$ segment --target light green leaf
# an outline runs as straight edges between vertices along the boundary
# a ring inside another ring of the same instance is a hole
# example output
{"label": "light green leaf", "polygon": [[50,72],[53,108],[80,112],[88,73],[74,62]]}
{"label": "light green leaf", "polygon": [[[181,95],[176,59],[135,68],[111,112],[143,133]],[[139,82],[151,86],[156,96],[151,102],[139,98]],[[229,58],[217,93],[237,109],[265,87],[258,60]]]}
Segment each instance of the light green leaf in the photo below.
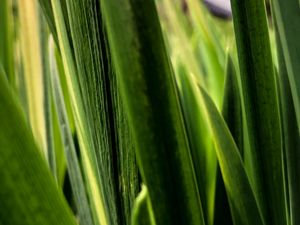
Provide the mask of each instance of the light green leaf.
{"label": "light green leaf", "polygon": [[[227,59],[226,72],[227,70],[224,90],[222,111],[222,115],[229,129],[231,134],[234,139],[238,149],[241,156],[243,155],[243,131],[242,114],[242,110],[240,94],[235,67],[231,58],[229,53]],[[237,225],[241,224],[240,217],[234,210],[230,210],[230,205],[225,188],[223,179],[221,175],[220,167],[218,166],[217,172],[215,208],[214,224],[218,225],[221,223],[225,225],[233,224],[233,220]]]}
{"label": "light green leaf", "polygon": [[2,0],[0,3],[0,63],[1,63],[8,78],[13,87],[15,87],[15,83],[14,66],[14,50],[13,43],[14,45],[13,28],[13,20],[12,11],[13,13],[12,6],[12,0]]}
{"label": "light green leaf", "polygon": [[246,172],[238,149],[225,122],[219,113],[213,102],[204,89],[200,88],[201,96],[203,104],[214,138],[216,146],[216,151],[228,197],[232,207],[233,215],[238,216],[243,225],[264,224],[264,221],[261,214],[253,191]]}
{"label": "light green leaf", "polygon": [[70,177],[71,188],[73,192],[77,210],[78,208],[79,223],[82,225],[94,225],[93,221],[88,200],[86,193],[85,186],[76,152],[75,145],[72,136],[69,124],[65,105],[59,79],[55,62],[54,52],[53,45],[50,54],[51,81],[51,87],[53,91],[53,95],[58,116],[59,124],[63,142],[69,177]]}
{"label": "light green leaf", "polygon": [[24,71],[24,77],[27,97],[28,107],[28,116],[31,128],[40,150],[44,157],[48,160],[46,137],[45,112],[45,109],[43,104],[44,100],[43,73],[42,55],[41,48],[41,43],[39,25],[39,10],[38,5],[36,0],[30,1],[19,1],[20,23],[21,44],[22,56]]}
{"label": "light green leaf", "polygon": [[40,35],[42,63],[42,74],[43,86],[42,84],[43,90],[43,101],[45,124],[46,142],[47,156],[49,167],[52,173],[56,180],[57,180],[56,156],[55,147],[55,143],[53,125],[52,102],[52,96],[51,98],[52,92],[50,82],[50,76],[49,53],[49,47],[48,42],[50,35],[48,26],[46,23],[45,19],[42,14],[39,14],[40,28]]}
{"label": "light green leaf", "polygon": [[26,225],[51,225],[55,224],[60,225],[76,225],[75,220],[61,193],[57,188],[48,168],[46,162],[41,156],[30,129],[26,124],[24,114],[20,106],[8,85],[7,81],[1,71],[0,78],[0,117],[2,121],[0,125],[0,177],[1,181],[0,194],[1,209],[0,212],[0,224],[13,225],[19,224]]}
{"label": "light green leaf", "polygon": [[152,209],[150,203],[148,191],[146,186],[143,185],[141,191],[137,197],[135,201],[132,213],[132,225],[155,225],[155,221],[153,215]]}
{"label": "light green leaf", "polygon": [[198,187],[201,199],[201,202],[203,209],[204,216],[206,224],[211,224],[213,220],[215,197],[215,192],[217,160],[211,135],[208,134],[209,130],[207,122],[199,101],[199,99],[190,89],[190,84],[187,80],[188,73],[187,68],[182,65],[178,65],[178,68],[176,72],[176,79],[179,87],[180,101],[183,112],[185,125],[190,146],[192,159],[193,163]]}

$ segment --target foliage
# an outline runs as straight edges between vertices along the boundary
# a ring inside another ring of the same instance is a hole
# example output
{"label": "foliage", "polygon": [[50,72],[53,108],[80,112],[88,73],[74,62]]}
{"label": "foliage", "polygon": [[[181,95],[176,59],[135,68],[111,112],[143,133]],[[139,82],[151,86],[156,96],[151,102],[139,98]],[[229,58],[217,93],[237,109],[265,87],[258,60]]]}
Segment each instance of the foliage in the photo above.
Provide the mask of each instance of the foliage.
{"label": "foliage", "polygon": [[0,224],[7,225],[73,224],[90,225],[166,225],[170,224],[205,225],[233,224],[238,225],[298,225],[300,221],[300,174],[299,162],[300,138],[299,63],[300,47],[299,4],[298,0],[269,0],[273,14],[269,16],[264,0],[231,0],[232,17],[220,18],[213,16],[203,2],[196,0],[32,0],[28,1],[2,0],[0,4],[0,191]]}

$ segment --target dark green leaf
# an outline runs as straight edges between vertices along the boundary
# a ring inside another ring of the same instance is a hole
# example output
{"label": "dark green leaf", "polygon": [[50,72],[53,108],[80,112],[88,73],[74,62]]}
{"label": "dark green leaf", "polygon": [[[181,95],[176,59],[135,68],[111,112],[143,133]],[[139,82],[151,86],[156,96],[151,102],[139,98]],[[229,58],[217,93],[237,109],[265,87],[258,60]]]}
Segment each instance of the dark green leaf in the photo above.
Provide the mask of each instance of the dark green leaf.
{"label": "dark green leaf", "polygon": [[136,153],[143,180],[147,187],[156,222],[158,225],[181,224],[191,225],[204,223],[201,205],[184,129],[173,75],[171,71],[170,64],[165,48],[155,6],[152,0],[138,0],[130,1],[106,0],[101,2],[106,25],[118,81],[120,85],[122,95],[129,116],[129,120],[137,148]]}
{"label": "dark green leaf", "polygon": [[248,130],[250,150],[250,169],[248,173],[261,209],[265,220],[267,224],[278,225],[286,224],[286,209],[284,189],[283,166],[282,164],[283,160],[280,126],[278,100],[275,81],[275,76],[271,54],[267,21],[265,9],[263,0],[231,0],[235,33],[237,46],[241,81],[246,122]]}
{"label": "dark green leaf", "polygon": [[[288,77],[288,73],[285,62],[281,43],[277,40],[278,63],[279,67],[278,80],[281,100],[282,118],[283,140],[286,157],[286,164],[288,180],[288,190],[289,196],[288,196],[290,215],[291,225],[296,225],[300,223],[300,216],[298,212],[300,208],[300,179],[299,181],[300,173],[300,161],[299,163],[300,155],[300,138],[299,129],[297,125],[297,121],[295,107],[293,101],[291,88]],[[276,37],[279,39],[279,36]]]}
{"label": "dark green leaf", "polygon": [[300,19],[300,10],[299,1],[295,0],[284,0],[286,1],[278,0],[272,0],[275,19],[279,35],[279,40],[281,44],[282,48],[283,56],[281,60],[285,60],[285,63],[291,89],[296,112],[296,116],[298,123],[298,129],[300,129],[300,75],[299,77],[300,69],[300,65],[299,61],[300,55],[300,27],[299,23]]}

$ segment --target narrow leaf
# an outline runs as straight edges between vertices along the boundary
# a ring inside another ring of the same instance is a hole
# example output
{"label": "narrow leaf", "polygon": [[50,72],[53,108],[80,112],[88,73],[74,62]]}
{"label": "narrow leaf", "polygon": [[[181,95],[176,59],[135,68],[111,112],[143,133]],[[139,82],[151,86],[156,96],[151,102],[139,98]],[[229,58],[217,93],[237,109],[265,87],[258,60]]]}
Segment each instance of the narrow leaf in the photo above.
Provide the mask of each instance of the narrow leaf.
{"label": "narrow leaf", "polygon": [[0,3],[0,62],[2,65],[6,74],[7,75],[10,82],[13,86],[15,85],[14,70],[14,52],[13,45],[14,41],[13,30],[13,18],[12,11],[13,13],[12,6],[12,0],[2,0]]}
{"label": "narrow leaf", "polygon": [[43,69],[41,51],[41,42],[39,30],[39,14],[37,2],[36,0],[31,1],[19,1],[20,22],[21,32],[22,57],[24,69],[24,76],[25,80],[27,97],[28,107],[28,116],[29,120],[33,133],[41,151],[47,160],[46,136],[45,115],[43,100],[44,102],[43,79]]}
{"label": "narrow leaf", "polygon": [[1,181],[0,194],[1,209],[0,212],[0,224],[13,225],[19,224],[26,225],[51,225],[55,224],[60,225],[76,225],[75,220],[61,193],[57,188],[48,168],[46,162],[41,156],[32,134],[25,120],[25,116],[20,106],[8,85],[7,81],[2,73],[0,75],[0,118],[2,118],[0,126],[0,177]]}
{"label": "narrow leaf", "polygon": [[231,0],[235,33],[237,46],[242,89],[246,123],[248,130],[251,160],[250,158],[251,169],[247,171],[254,188],[254,192],[259,202],[260,208],[265,219],[268,224],[277,225],[281,225],[286,224],[286,209],[284,189],[283,167],[282,163],[283,159],[281,137],[278,100],[275,81],[275,76],[271,54],[267,21],[264,2],[263,0],[254,0],[250,1],[246,0]]}
{"label": "narrow leaf", "polygon": [[[129,131],[126,125],[127,121],[124,117],[124,111],[122,106],[122,102],[118,96],[118,85],[114,71],[111,64],[111,60],[105,27],[103,25],[102,17],[98,1],[94,0],[88,1],[81,0],[76,2],[67,0],[66,3],[75,58],[78,71],[78,80],[84,103],[83,105],[85,110],[88,126],[92,130],[91,134],[94,144],[95,154],[100,177],[100,183],[104,201],[109,219],[111,224],[123,224],[130,223],[129,218],[132,204],[130,202],[134,201],[135,197],[132,193],[137,186],[136,182],[126,174],[137,173],[133,145],[130,143],[131,137],[127,134],[128,141],[125,146],[122,137],[125,128]],[[81,10],[84,8],[95,9],[93,10]],[[128,191],[129,195],[124,194]],[[133,182],[129,185],[129,181]]]}
{"label": "narrow leaf", "polygon": [[288,177],[288,181],[289,205],[291,225],[295,225],[300,223],[300,216],[298,212],[300,208],[300,179],[299,181],[300,173],[300,151],[299,153],[300,145],[300,138],[299,129],[297,125],[296,111],[292,96],[291,86],[288,77],[288,73],[285,62],[281,43],[279,41],[279,36],[277,36],[277,46],[278,58],[279,72],[278,76],[281,101],[282,117],[283,140],[286,157],[286,165]]}
{"label": "narrow leaf", "polygon": [[41,51],[45,54],[42,54],[42,65],[43,73],[42,71],[43,89],[43,98],[44,96],[43,102],[45,123],[46,141],[47,157],[49,166],[52,173],[57,181],[56,155],[55,152],[55,144],[53,126],[52,102],[52,96],[51,98],[52,92],[50,82],[50,77],[49,54],[49,49],[48,42],[50,36],[49,29],[46,23],[45,19],[42,14],[39,14],[40,22],[40,31]]}
{"label": "narrow leaf", "polygon": [[90,210],[88,199],[86,193],[85,186],[80,167],[76,153],[75,145],[73,141],[68,119],[62,92],[60,82],[58,77],[56,65],[54,61],[53,44],[50,53],[51,80],[51,87],[52,89],[59,121],[60,128],[62,137],[68,170],[68,173],[70,177],[71,187],[75,198],[76,206],[78,210],[79,222],[83,225],[93,225],[93,222]]}
{"label": "narrow leaf", "polygon": [[173,75],[170,68],[170,63],[166,52],[155,6],[154,1],[150,0],[119,1],[115,0],[106,0],[101,2],[108,34],[114,64],[116,69],[117,79],[120,85],[122,95],[128,115],[136,146],[136,154],[143,181],[148,188],[150,200],[153,207],[154,216],[157,224],[184,224],[188,225],[204,223],[201,205],[184,129]]}
{"label": "narrow leaf", "polygon": [[191,92],[190,85],[186,77],[189,76],[185,67],[179,64],[176,73],[176,79],[179,87],[180,101],[183,110],[184,120],[191,152],[197,183],[203,209],[204,217],[206,224],[211,224],[213,219],[214,209],[215,188],[217,160],[211,135],[208,134],[209,130],[207,122],[197,95]]}
{"label": "narrow leaf", "polygon": [[204,89],[200,88],[201,96],[206,114],[210,124],[211,129],[215,139],[216,151],[227,193],[232,209],[239,217],[243,225],[264,224],[258,205],[246,172],[238,149],[229,130],[214,104]]}
{"label": "narrow leaf", "polygon": [[[229,129],[231,134],[234,139],[241,156],[243,152],[243,135],[242,114],[242,110],[240,94],[239,89],[235,67],[232,60],[230,55],[228,54],[226,69],[226,75],[223,100],[222,115]],[[214,224],[233,224],[234,220],[236,225],[241,224],[240,217],[232,210],[230,214],[230,206],[224,184],[223,178],[222,178],[220,169],[218,166],[217,172],[215,208]]]}
{"label": "narrow leaf", "polygon": [[296,116],[298,123],[298,128],[300,131],[300,75],[299,77],[300,69],[300,65],[299,61],[300,55],[300,27],[299,23],[300,19],[300,8],[299,1],[295,0],[288,0],[284,1],[276,0],[272,0],[274,16],[276,25],[278,29],[279,37],[282,48],[283,56],[282,60],[285,61],[287,73],[291,89],[296,112]]}
{"label": "narrow leaf", "polygon": [[88,126],[86,115],[85,115],[82,97],[80,92],[79,83],[77,75],[77,69],[74,61],[73,54],[69,40],[66,23],[65,22],[61,1],[57,0],[51,0],[55,23],[58,36],[58,40],[65,72],[66,79],[73,111],[76,128],[78,135],[85,175],[87,179],[88,192],[90,198],[93,216],[97,224],[105,225],[109,224],[108,217],[104,204],[102,190],[100,190],[100,174],[98,170],[93,140],[92,138],[91,131]]}
{"label": "narrow leaf", "polygon": [[143,185],[141,191],[137,197],[135,201],[135,202],[132,214],[132,225],[155,225],[155,220],[154,222],[153,214],[150,203],[149,198],[147,187]]}

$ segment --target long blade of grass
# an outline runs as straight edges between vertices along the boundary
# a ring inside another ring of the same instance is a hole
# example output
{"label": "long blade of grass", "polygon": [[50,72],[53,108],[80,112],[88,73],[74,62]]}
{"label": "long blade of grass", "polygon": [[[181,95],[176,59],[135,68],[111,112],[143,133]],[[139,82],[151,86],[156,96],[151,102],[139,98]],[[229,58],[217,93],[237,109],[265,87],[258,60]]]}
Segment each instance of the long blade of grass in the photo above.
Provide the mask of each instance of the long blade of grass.
{"label": "long blade of grass", "polygon": [[47,157],[49,166],[52,173],[57,181],[56,155],[55,150],[55,144],[53,126],[52,101],[52,96],[51,98],[52,92],[50,82],[50,77],[49,54],[49,50],[48,41],[50,35],[48,26],[46,23],[45,19],[41,13],[39,14],[40,24],[40,38],[41,46],[42,56],[42,66],[43,70],[42,74],[43,86],[43,98],[44,96],[43,102],[45,123],[46,141]]}
{"label": "long blade of grass", "polygon": [[[52,102],[53,127],[53,135],[55,147],[56,164],[57,172],[57,179],[59,186],[64,186],[65,177],[67,173],[67,168],[65,155],[64,150],[64,146],[62,138],[60,126],[58,116],[53,97],[53,93],[51,90]],[[56,64],[57,71],[59,75],[59,78],[63,94],[63,97],[66,109],[68,121],[69,126],[73,137],[76,137],[76,133],[73,114],[70,99],[68,92],[68,88],[66,80],[64,67],[59,50],[55,47],[54,49]],[[49,42],[48,40],[48,51],[50,56],[50,51]],[[51,82],[51,76],[49,76],[50,84]],[[49,59],[48,61],[49,67],[50,67]],[[48,38],[51,39],[52,37]]]}
{"label": "long blade of grass", "polygon": [[[222,115],[229,129],[231,134],[234,139],[241,156],[243,155],[243,133],[242,110],[240,94],[237,77],[236,70],[230,55],[229,54],[227,60],[226,73],[226,77],[225,81],[223,102],[222,111]],[[240,217],[232,210],[230,214],[230,206],[221,174],[219,166],[217,171],[216,198],[215,213],[214,220],[214,224],[233,224],[233,220],[237,225],[241,224]]]}
{"label": "long blade of grass", "polygon": [[[71,188],[74,194],[77,209],[78,209],[79,220],[80,224],[85,225],[93,225],[93,222],[91,214],[88,200],[80,167],[76,153],[75,146],[72,136],[69,124],[65,105],[58,75],[56,65],[54,61],[55,59],[53,51],[54,51],[52,44],[52,52],[50,49],[50,56],[51,78],[51,85],[53,92],[54,99],[59,121],[66,158],[69,177],[70,175]],[[51,48],[51,42],[50,45]]]}
{"label": "long blade of grass", "polygon": [[2,0],[0,3],[0,62],[2,65],[6,74],[8,77],[10,82],[13,86],[15,85],[14,70],[14,55],[13,42],[14,44],[13,27],[12,0]]}
{"label": "long blade of grass", "polygon": [[27,125],[24,114],[20,106],[8,85],[5,75],[0,70],[0,118],[2,118],[0,126],[0,177],[1,181],[0,194],[1,207],[0,214],[0,223],[7,225],[14,225],[18,224],[29,225],[51,225],[55,224],[62,225],[76,225],[75,220],[60,191],[58,191],[54,181],[47,167],[46,161],[42,158],[29,127]]}
{"label": "long blade of grass", "polygon": [[232,209],[234,215],[238,216],[238,220],[244,225],[265,224],[256,199],[246,172],[238,149],[225,122],[219,113],[213,102],[204,89],[200,88],[201,94],[199,97],[202,101],[203,106],[210,124],[210,127],[214,136],[216,147],[216,151],[226,189],[227,193]]}
{"label": "long blade of grass", "polygon": [[139,0],[130,1],[102,0],[102,7],[109,38],[113,60],[116,70],[117,80],[120,84],[121,92],[129,116],[129,120],[137,148],[136,153],[143,180],[148,188],[150,200],[153,207],[154,216],[157,224],[204,224],[202,210],[186,139],[182,122],[182,117],[175,88],[175,82],[170,68],[170,64],[166,52],[154,2],[150,0],[143,1]]}
{"label": "long blade of grass", "polygon": [[[79,133],[84,134],[84,140],[79,139],[82,151],[88,151],[95,172],[96,180],[98,187],[98,195],[102,195],[101,208],[98,201],[98,206],[94,208],[95,215],[105,215],[106,218],[98,219],[106,221],[115,225],[120,220],[122,224],[130,224],[130,213],[136,193],[138,192],[137,177],[137,170],[134,156],[133,147],[128,126],[127,120],[124,116],[122,102],[120,102],[116,87],[115,76],[110,65],[110,57],[106,49],[107,45],[100,12],[99,1],[80,1],[75,4],[71,1],[61,1],[59,6],[54,2],[51,3],[55,18],[58,12],[62,14],[58,16],[62,16],[65,22],[56,25],[59,40],[61,37],[60,48],[62,53],[65,67],[67,66],[66,73],[71,96],[72,104],[75,105],[75,120],[77,124],[77,130],[82,129]],[[81,127],[83,120],[85,127]],[[98,198],[92,197],[93,201]],[[93,10],[82,10],[87,8]],[[103,209],[101,214],[99,209]]]}
{"label": "long blade of grass", "polygon": [[226,75],[224,91],[222,111],[222,115],[231,133],[240,152],[240,155],[243,156],[243,145],[244,147],[243,138],[242,104],[239,87],[235,66],[231,57],[229,53],[228,55],[226,69]]}
{"label": "long blade of grass", "polygon": [[51,0],[58,37],[59,47],[61,52],[63,64],[64,66],[66,79],[75,120],[76,129],[78,133],[79,142],[80,146],[85,174],[87,178],[88,193],[89,193],[94,221],[98,224],[105,225],[109,224],[108,216],[103,199],[103,194],[100,188],[100,174],[98,168],[93,141],[90,128],[88,126],[86,115],[85,115],[82,97],[80,91],[79,83],[77,75],[77,69],[74,61],[73,54],[69,40],[65,19],[61,3],[59,0]]}
{"label": "long blade of grass", "polygon": [[43,12],[47,21],[49,27],[54,38],[56,42],[57,44],[58,42],[57,32],[56,30],[54,16],[52,9],[51,1],[47,0],[39,0],[40,5]]}
{"label": "long blade of grass", "polygon": [[296,112],[296,116],[298,124],[298,128],[300,129],[300,75],[299,77],[300,69],[300,65],[299,61],[300,53],[300,27],[299,23],[300,19],[300,10],[299,1],[295,0],[288,0],[284,1],[276,0],[272,0],[273,7],[273,11],[275,16],[275,22],[277,26],[281,44],[287,72],[291,89]]}
{"label": "long blade of grass", "polygon": [[283,138],[284,148],[286,156],[286,164],[288,177],[288,181],[289,205],[291,225],[295,225],[300,223],[300,216],[298,212],[300,208],[300,179],[299,181],[300,173],[300,162],[299,164],[300,154],[299,150],[300,148],[300,138],[299,129],[297,125],[297,120],[295,106],[293,101],[291,87],[288,75],[286,64],[284,59],[284,55],[281,43],[279,40],[279,35],[277,35],[277,43],[278,61],[279,69],[278,80],[281,100],[282,118]]}
{"label": "long blade of grass", "polygon": [[24,76],[25,80],[27,97],[28,107],[28,115],[29,121],[33,131],[33,133],[45,158],[48,160],[47,155],[46,133],[45,118],[45,114],[43,100],[44,102],[43,81],[43,69],[41,51],[41,46],[39,28],[39,14],[37,2],[35,0],[31,1],[19,1],[18,7],[20,15],[20,25],[21,29],[20,33],[21,37],[22,53],[22,57],[24,69]]}
{"label": "long blade of grass", "polygon": [[[103,23],[98,1],[93,0],[89,1],[82,0],[75,3],[74,1],[66,1],[67,13],[69,20],[71,35],[70,35],[74,51],[74,54],[78,71],[78,79],[80,88],[83,98],[85,111],[88,125],[92,131],[91,134],[94,141],[94,146],[101,183],[102,189],[108,217],[112,224],[123,224],[130,223],[130,213],[132,205],[138,189],[137,180],[137,170],[136,166],[133,146],[123,108],[119,97],[118,86],[111,63],[108,43],[106,39],[106,33]],[[93,10],[81,10],[87,8]],[[129,139],[124,142],[124,138]]]}
{"label": "long blade of grass", "polygon": [[264,217],[267,223],[274,224],[286,224],[286,209],[284,188],[283,167],[283,156],[282,151],[278,101],[275,80],[275,76],[271,54],[270,45],[265,7],[263,0],[254,0],[250,1],[244,0],[231,0],[235,33],[237,46],[241,81],[245,108],[245,113],[250,145],[251,156],[250,163],[252,167],[248,172],[257,198]]}
{"label": "long blade of grass", "polygon": [[184,120],[190,147],[197,182],[203,209],[204,217],[206,224],[212,224],[214,209],[215,188],[217,160],[213,144],[210,135],[208,135],[209,131],[208,125],[202,109],[197,98],[190,90],[189,84],[184,77],[188,76],[187,68],[182,65],[178,65],[178,68],[176,72],[176,78],[179,89],[180,97],[180,102],[183,110]]}
{"label": "long blade of grass", "polygon": [[112,87],[115,87],[113,106],[115,110],[115,116],[114,114],[115,122],[115,131],[117,136],[116,140],[118,148],[118,162],[119,186],[118,191],[120,192],[121,202],[122,217],[123,224],[131,224],[131,217],[135,199],[139,191],[139,180],[140,182],[136,160],[135,151],[135,147],[132,136],[132,133],[129,126],[129,122],[126,114],[125,113],[124,103],[120,96],[120,92],[118,89],[119,86],[113,83],[117,83],[115,75],[112,82]]}
{"label": "long blade of grass", "polygon": [[[109,57],[106,53],[107,43],[105,43],[105,34],[102,28],[102,20],[99,6],[97,1],[81,1],[66,1],[67,9],[69,18],[72,41],[74,48],[74,53],[79,76],[78,77],[79,83],[84,100],[84,105],[88,120],[89,126],[93,132],[91,133],[95,144],[96,154],[100,175],[101,183],[105,204],[107,208],[108,216],[111,224],[123,223],[122,201],[122,197],[118,187],[120,186],[118,168],[119,153],[117,144],[116,123],[114,116],[113,100],[114,88],[111,84],[114,74],[110,73]],[[81,10],[85,8],[89,8],[94,10]]]}

